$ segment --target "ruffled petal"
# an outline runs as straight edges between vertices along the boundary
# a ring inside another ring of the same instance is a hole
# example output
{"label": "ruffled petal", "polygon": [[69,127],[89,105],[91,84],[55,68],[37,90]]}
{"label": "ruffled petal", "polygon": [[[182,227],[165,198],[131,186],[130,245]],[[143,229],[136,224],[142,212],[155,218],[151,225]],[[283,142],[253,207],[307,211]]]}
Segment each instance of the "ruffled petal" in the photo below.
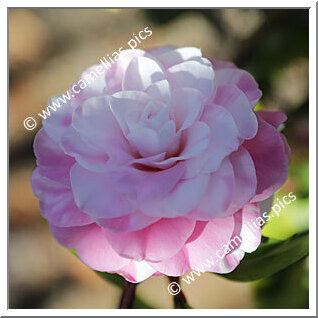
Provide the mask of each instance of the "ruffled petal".
{"label": "ruffled petal", "polygon": [[172,218],[173,217],[186,215],[186,214],[197,206],[205,192],[209,182],[210,176],[207,174],[201,174],[191,179],[182,180],[178,183],[176,187],[166,195],[159,198],[156,203],[150,200],[141,203],[140,208],[142,212],[150,216],[159,216]]}
{"label": "ruffled petal", "polygon": [[204,220],[210,220],[216,218],[224,217],[224,213],[229,207],[233,199],[234,195],[235,183],[233,167],[229,159],[224,159],[219,169],[215,172],[210,175],[209,183],[206,191],[199,204],[191,214],[189,214],[189,217]]}
{"label": "ruffled petal", "polygon": [[79,133],[71,126],[66,129],[61,139],[60,145],[64,152],[68,155],[74,157],[77,162],[87,169],[95,171],[105,171],[107,168],[107,164],[109,159],[108,155],[95,148],[82,140]]}
{"label": "ruffled petal", "polygon": [[96,219],[96,223],[101,226],[109,229],[113,232],[124,232],[137,231],[142,229],[156,222],[161,218],[157,218],[148,216],[139,211],[136,211],[131,214],[124,216],[116,218],[98,219]]}
{"label": "ruffled petal", "polygon": [[130,261],[130,263],[119,270],[119,271],[116,272],[121,275],[128,281],[134,283],[138,283],[143,281],[151,276],[153,276],[156,272],[149,264],[148,262],[144,261]]}
{"label": "ruffled petal", "polygon": [[[207,259],[215,259],[217,251],[224,245],[228,243],[232,235],[234,227],[234,217],[230,218],[213,220],[209,222],[198,221],[192,235],[180,252],[168,260],[158,263],[150,263],[151,267],[164,274],[170,276],[180,276],[188,273],[191,269],[196,270],[203,269],[204,272],[208,269],[204,268],[203,262],[207,263]],[[214,263],[210,262],[209,265],[211,271],[218,272],[219,264],[214,260]]]}
{"label": "ruffled petal", "polygon": [[114,64],[111,64],[104,61],[105,65],[109,67],[106,72],[105,79],[106,85],[104,93],[110,95],[114,93],[122,90],[123,82],[123,78],[128,65],[131,61],[133,59],[140,56],[145,56],[146,52],[142,50],[137,49],[133,50],[126,50],[122,51]]}
{"label": "ruffled petal", "polygon": [[171,106],[173,114],[173,117],[175,121],[177,130],[180,131],[184,130],[190,127],[194,122],[194,121],[198,119],[201,114],[203,107],[204,98],[200,91],[196,89],[190,88],[183,88],[181,89],[173,90]]}
{"label": "ruffled petal", "polygon": [[233,117],[238,128],[239,136],[244,139],[249,139],[254,138],[257,132],[258,124],[256,116],[253,111],[250,107],[249,103],[244,93],[234,85],[223,85],[218,87],[215,95],[213,101],[216,104],[224,107],[230,112]]}
{"label": "ruffled petal", "polygon": [[[78,106],[77,101],[72,97],[68,102],[65,98],[66,103],[63,103],[61,99],[64,97],[61,94],[50,99],[48,108],[45,112],[50,114],[46,115],[46,119],[43,119],[42,124],[44,129],[49,137],[57,143],[59,142],[61,137],[66,129],[71,125],[72,119],[72,115],[74,111]],[[51,105],[53,109],[49,107]]]}
{"label": "ruffled petal", "polygon": [[123,79],[123,90],[128,91],[143,91],[150,87],[153,84],[159,81],[165,80],[165,76],[163,71],[159,65],[153,59],[146,57],[137,57],[132,59],[126,68],[125,73]]}
{"label": "ruffled petal", "polygon": [[251,140],[245,141],[243,145],[250,154],[253,160],[256,171],[257,179],[257,188],[255,197],[253,198],[253,202],[262,201],[269,197],[281,187],[285,182],[288,176],[288,167],[289,163],[288,156],[286,153],[285,146],[280,134],[274,127],[263,120],[260,115],[257,114],[259,125],[258,134]]}
{"label": "ruffled petal", "polygon": [[229,84],[233,84],[237,86],[246,96],[251,105],[253,109],[262,95],[262,92],[258,89],[258,85],[253,76],[247,72],[243,70],[235,68],[226,68],[224,69],[220,69],[215,71],[215,84],[217,87],[223,85]]}
{"label": "ruffled petal", "polygon": [[[181,276],[193,271],[201,273],[205,272],[226,273],[233,271],[240,262],[244,256],[245,252],[253,252],[259,245],[261,241],[261,228],[256,221],[260,216],[258,205],[253,204],[248,204],[233,216],[223,219],[217,219],[207,222],[197,221],[196,226],[191,236],[181,251],[170,259],[157,263],[148,263],[151,267],[161,273],[171,276]],[[183,279],[191,279],[191,274]]]}
{"label": "ruffled petal", "polygon": [[40,169],[36,168],[33,172],[31,178],[31,182],[34,193],[40,200],[40,210],[43,217],[47,219],[50,224],[63,227],[74,226],[79,226],[93,223],[93,220],[88,215],[84,213],[76,206],[71,189],[65,185],[48,178],[40,174]]}
{"label": "ruffled petal", "polygon": [[51,232],[57,241],[62,245],[70,249],[75,248],[78,256],[83,263],[95,270],[100,271],[109,271],[107,272],[118,271],[126,265],[129,264],[130,260],[119,256],[113,249],[103,234],[102,229],[95,224],[85,226],[77,227],[57,227],[50,225]]}
{"label": "ruffled petal", "polygon": [[216,171],[220,166],[223,159],[231,153],[237,150],[240,144],[240,140],[238,137],[238,130],[234,120],[230,113],[225,108],[215,105],[211,105],[205,109],[201,117],[201,121],[205,122],[210,128],[210,142],[205,152],[199,157],[192,158],[187,161],[187,169],[185,178],[190,178],[201,172],[204,173],[210,173]]}
{"label": "ruffled petal", "polygon": [[234,174],[235,185],[233,198],[230,206],[224,215],[229,216],[238,210],[244,205],[248,203],[254,196],[256,192],[257,182],[255,167],[252,159],[250,155],[246,149],[242,145],[239,150],[230,155],[230,160],[233,168]]}
{"label": "ruffled petal", "polygon": [[287,120],[287,115],[280,111],[262,111],[264,110],[256,112],[262,119],[276,128],[278,128],[281,124]]}
{"label": "ruffled petal", "polygon": [[156,57],[163,65],[166,69],[174,65],[202,56],[201,51],[199,48],[191,47],[184,47],[182,48],[177,48],[169,50],[159,55],[157,53]]}
{"label": "ruffled petal", "polygon": [[168,80],[174,89],[179,88],[194,88],[200,91],[203,95],[206,101],[212,95],[214,88],[214,73],[213,69],[210,64],[209,66],[205,63],[209,60],[199,61],[192,61],[190,60],[173,66],[166,70],[166,76]]}
{"label": "ruffled petal", "polygon": [[110,108],[108,97],[103,96],[101,97],[91,98],[80,105],[73,114],[73,118],[72,125],[79,134],[82,140],[87,143],[100,152],[108,155],[111,161],[120,164],[130,162],[134,157],[130,146],[123,134],[119,125]]}
{"label": "ruffled petal", "polygon": [[72,157],[66,155],[60,148],[57,143],[52,140],[48,135],[44,129],[40,129],[35,138],[33,147],[34,151],[37,161],[38,168],[41,174],[42,175],[50,179],[63,184],[70,187],[70,183],[69,176],[70,168],[74,165],[75,161]]}
{"label": "ruffled petal", "polygon": [[133,204],[128,200],[126,196],[115,189],[107,173],[89,171],[76,163],[72,168],[70,174],[73,194],[77,206],[88,214],[93,218],[107,218],[120,217],[131,213],[135,210]]}
{"label": "ruffled petal", "polygon": [[98,64],[90,67],[83,72],[81,76],[81,80],[83,80],[87,86],[79,92],[80,93],[75,96],[83,100],[82,101],[92,97],[100,96],[102,95],[106,85],[105,76],[106,69],[102,64]]}
{"label": "ruffled petal", "polygon": [[162,219],[146,228],[139,231],[116,233],[110,231],[104,228],[104,233],[110,243],[117,253],[121,256],[139,261],[146,260],[154,262],[158,262],[171,257],[177,253],[183,246],[192,233],[196,222],[185,218],[174,218],[172,219]]}

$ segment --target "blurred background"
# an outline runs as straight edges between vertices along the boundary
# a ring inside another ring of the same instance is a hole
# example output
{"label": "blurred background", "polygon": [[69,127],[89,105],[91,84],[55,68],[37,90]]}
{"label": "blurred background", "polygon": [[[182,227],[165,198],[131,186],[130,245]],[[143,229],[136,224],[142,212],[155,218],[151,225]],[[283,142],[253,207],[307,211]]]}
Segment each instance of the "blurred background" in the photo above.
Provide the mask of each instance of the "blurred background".
{"label": "blurred background", "polygon": [[[309,10],[289,9],[278,10],[222,9],[204,10],[138,9],[9,9],[9,159],[9,304],[10,308],[117,308],[121,292],[117,286],[105,281],[82,263],[67,250],[58,245],[51,236],[47,223],[39,214],[38,201],[31,189],[30,178],[35,162],[32,146],[35,133],[41,126],[40,122],[34,131],[24,129],[23,121],[28,115],[39,119],[38,113],[45,108],[50,97],[65,92],[88,66],[98,63],[101,57],[111,54],[121,46],[126,46],[132,35],[147,26],[154,32],[137,47],[148,48],[168,45],[201,47],[203,54],[219,59],[234,61],[239,67],[248,70],[256,79],[264,93],[257,109],[279,109],[287,112],[288,120],[284,130],[292,150],[290,174],[287,182],[277,195],[279,197],[291,191],[297,196],[297,200],[283,211],[280,217],[265,226],[263,235],[278,239],[285,239],[308,228],[308,86]],[[231,281],[210,273],[204,274],[189,286],[183,286],[184,292],[192,308],[308,308],[308,260],[304,259],[271,277],[250,283],[240,283]],[[167,290],[168,281],[161,277],[148,279],[137,287],[137,296],[148,306],[154,308],[173,308],[173,301]]]}

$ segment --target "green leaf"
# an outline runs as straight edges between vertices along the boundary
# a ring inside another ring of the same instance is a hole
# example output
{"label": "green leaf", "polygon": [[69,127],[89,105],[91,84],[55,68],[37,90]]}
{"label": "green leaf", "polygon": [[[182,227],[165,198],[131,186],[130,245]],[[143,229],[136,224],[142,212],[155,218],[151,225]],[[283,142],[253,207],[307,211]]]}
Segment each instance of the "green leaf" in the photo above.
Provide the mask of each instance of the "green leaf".
{"label": "green leaf", "polygon": [[117,274],[111,274],[111,273],[95,271],[97,274],[107,281],[110,282],[115,285],[121,288],[124,286],[124,281],[125,281],[123,277]]}
{"label": "green leaf", "polygon": [[305,233],[295,235],[287,240],[274,243],[270,243],[262,245],[254,252],[250,254],[246,254],[239,266],[232,272],[228,274],[221,275],[222,277],[237,281],[252,281],[273,275],[274,274],[293,264],[308,255],[309,251],[309,232],[303,232]]}

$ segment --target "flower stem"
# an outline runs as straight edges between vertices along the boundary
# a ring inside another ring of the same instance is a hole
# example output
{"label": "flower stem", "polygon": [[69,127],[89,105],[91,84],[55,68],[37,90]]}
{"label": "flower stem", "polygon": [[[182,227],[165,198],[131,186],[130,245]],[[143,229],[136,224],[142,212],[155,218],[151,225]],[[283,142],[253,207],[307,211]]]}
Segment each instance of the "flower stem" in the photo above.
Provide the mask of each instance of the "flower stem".
{"label": "flower stem", "polygon": [[135,293],[137,284],[125,281],[121,298],[119,306],[119,309],[129,309],[133,308],[134,301],[135,297]]}
{"label": "flower stem", "polygon": [[[187,303],[185,296],[182,291],[181,289],[180,292],[177,294],[173,296],[174,300],[174,308],[177,309],[191,309],[191,308]],[[174,282],[180,285],[179,277],[168,277],[171,284],[172,283]]]}

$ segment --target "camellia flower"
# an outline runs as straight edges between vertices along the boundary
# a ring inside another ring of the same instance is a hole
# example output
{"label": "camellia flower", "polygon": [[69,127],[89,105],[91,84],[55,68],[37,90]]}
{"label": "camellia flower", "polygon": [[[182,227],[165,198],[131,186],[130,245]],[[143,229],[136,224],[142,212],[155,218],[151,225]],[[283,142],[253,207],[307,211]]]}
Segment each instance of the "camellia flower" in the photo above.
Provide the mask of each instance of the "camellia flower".
{"label": "camellia flower", "polygon": [[[121,274],[127,281],[138,282],[152,276],[164,275],[179,276],[199,267],[238,234],[242,239],[240,244],[205,270],[218,273],[229,273],[239,264],[245,253],[254,251],[260,243],[261,235],[259,202],[268,198],[283,185],[288,175],[289,149],[284,136],[276,130],[287,117],[281,112],[252,111],[262,94],[251,74],[230,63],[202,57],[200,49],[189,47],[181,48],[165,47],[151,50],[129,50],[121,52],[118,61],[81,92],[43,121],[43,128],[37,134],[34,144],[37,166],[32,176],[32,186],[40,201],[40,209],[57,241],[65,247],[75,249],[79,258],[94,270]],[[254,231],[248,230],[244,225],[251,221],[258,225]],[[82,78],[101,67],[96,65],[84,72]]]}

